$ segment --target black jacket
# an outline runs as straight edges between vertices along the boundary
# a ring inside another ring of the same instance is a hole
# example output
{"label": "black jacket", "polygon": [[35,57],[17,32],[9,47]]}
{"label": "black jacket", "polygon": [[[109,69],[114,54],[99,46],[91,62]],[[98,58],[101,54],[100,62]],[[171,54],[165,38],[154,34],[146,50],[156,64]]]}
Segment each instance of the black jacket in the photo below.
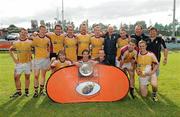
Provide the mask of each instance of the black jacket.
{"label": "black jacket", "polygon": [[137,47],[140,40],[143,40],[147,42],[149,39],[149,37],[143,33],[142,34],[141,36],[138,36],[134,34],[131,35],[131,38],[135,38],[137,42],[136,43]]}
{"label": "black jacket", "polygon": [[117,41],[119,37],[119,35],[115,33],[111,35],[111,38],[107,32],[104,36],[104,50],[106,55],[116,55],[117,50],[116,45]]}
{"label": "black jacket", "polygon": [[163,37],[156,37],[156,40],[155,38],[152,42],[150,38],[148,41],[147,50],[154,53],[158,60],[158,62],[160,62],[161,56],[161,50],[162,46],[164,49],[167,48],[165,42],[162,38]]}

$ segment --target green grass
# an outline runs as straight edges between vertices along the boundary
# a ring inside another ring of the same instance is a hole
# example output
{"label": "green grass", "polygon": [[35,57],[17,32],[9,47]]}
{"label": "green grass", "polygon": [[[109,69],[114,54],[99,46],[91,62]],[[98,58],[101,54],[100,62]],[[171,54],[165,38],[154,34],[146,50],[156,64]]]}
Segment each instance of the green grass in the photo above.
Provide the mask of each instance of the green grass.
{"label": "green grass", "polygon": [[[171,53],[170,51],[168,64],[165,66],[161,65],[161,70],[159,80],[159,90],[158,95],[160,100],[156,103],[152,101],[150,97],[143,99],[138,94],[138,80],[136,77],[136,88],[137,98],[133,100],[128,96],[124,99],[120,101],[115,102],[97,103],[88,103],[66,104],[60,104],[52,102],[47,96],[43,97],[40,97],[36,99],[32,98],[33,90],[33,77],[31,77],[31,88],[30,93],[31,93],[30,97],[21,96],[21,97],[14,99],[10,99],[9,96],[15,91],[15,87],[13,77],[13,72],[14,66],[12,60],[8,54],[4,53],[0,53],[0,117],[18,116],[27,117],[39,116],[46,117],[58,117],[62,116],[69,117],[111,117],[109,116],[116,117],[180,117],[180,62],[179,64],[180,56],[180,52],[176,51]],[[22,87],[24,87],[24,77],[21,78],[22,83]],[[152,88],[149,87],[150,93]]]}

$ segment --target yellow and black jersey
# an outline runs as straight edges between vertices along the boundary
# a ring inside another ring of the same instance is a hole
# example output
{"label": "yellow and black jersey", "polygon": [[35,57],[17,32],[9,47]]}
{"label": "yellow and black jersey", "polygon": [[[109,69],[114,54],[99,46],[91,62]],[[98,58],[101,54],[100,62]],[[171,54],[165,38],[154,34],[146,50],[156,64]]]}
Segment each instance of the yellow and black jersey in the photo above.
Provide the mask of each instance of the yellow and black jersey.
{"label": "yellow and black jersey", "polygon": [[21,63],[26,63],[31,61],[32,54],[31,49],[32,51],[32,41],[28,39],[24,40],[18,40],[13,43],[12,48],[14,48],[16,50],[18,62]]}
{"label": "yellow and black jersey", "polygon": [[91,36],[91,57],[93,58],[97,58],[98,56],[99,50],[102,49],[103,49],[104,40],[105,39],[101,37],[97,37],[93,36],[92,38]]}
{"label": "yellow and black jersey", "polygon": [[53,72],[57,71],[59,69],[73,64],[70,62],[72,61],[66,60],[63,62],[62,62],[59,60],[55,60],[51,65],[52,69],[53,67]]}
{"label": "yellow and black jersey", "polygon": [[35,53],[35,59],[40,59],[49,57],[50,47],[50,39],[49,38],[45,36],[43,37],[38,36],[34,38],[33,39],[33,45]]}
{"label": "yellow and black jersey", "polygon": [[77,39],[78,43],[78,56],[82,56],[82,51],[86,49],[89,50],[90,40],[90,35],[88,34],[82,35],[84,34],[78,34],[77,37],[78,41]]}
{"label": "yellow and black jersey", "polygon": [[121,54],[121,51],[120,51],[122,47],[128,45],[129,41],[129,38],[124,38],[126,39],[119,38],[117,41],[117,58],[119,58]]}
{"label": "yellow and black jersey", "polygon": [[149,52],[145,53],[147,54],[143,54],[139,53],[138,55],[137,62],[137,68],[141,70],[141,71],[145,71],[146,67],[148,66],[152,66],[154,64],[158,64],[157,58],[156,57],[153,53]]}
{"label": "yellow and black jersey", "polygon": [[127,52],[126,50],[122,56],[123,61],[124,59],[124,63],[128,63],[132,61],[132,60],[136,60],[137,58],[137,51],[135,50],[131,51],[127,50]]}
{"label": "yellow and black jersey", "polygon": [[49,33],[48,32],[47,37],[48,35],[51,41],[52,47],[52,52],[58,54],[59,51],[64,49],[64,44],[63,46],[65,35],[63,34],[58,35],[54,33]]}
{"label": "yellow and black jersey", "polygon": [[72,61],[77,61],[77,37],[75,36],[71,37],[65,36],[64,43],[65,52],[66,54],[66,58],[67,58]]}

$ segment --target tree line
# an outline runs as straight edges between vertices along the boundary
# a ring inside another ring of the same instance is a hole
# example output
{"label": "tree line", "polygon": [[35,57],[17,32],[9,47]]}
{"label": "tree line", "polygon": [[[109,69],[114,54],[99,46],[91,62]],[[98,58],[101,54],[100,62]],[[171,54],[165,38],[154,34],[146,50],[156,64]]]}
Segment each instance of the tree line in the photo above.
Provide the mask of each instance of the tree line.
{"label": "tree line", "polygon": [[[40,25],[45,25],[49,31],[53,31],[54,27],[57,23],[62,25],[64,29],[65,30],[66,30],[66,26],[69,24],[73,25],[74,26],[74,30],[75,32],[79,32],[79,26],[77,26],[73,23],[75,22],[65,20],[63,23],[60,21],[57,22],[57,21],[53,23],[47,22],[46,22],[43,20],[41,20],[39,25],[38,25],[38,21],[36,20],[31,20],[31,28],[28,29],[28,30],[30,33],[36,31],[38,31],[38,26]],[[134,29],[137,24],[143,25],[142,26],[143,28],[145,33],[149,32],[147,31],[148,27],[145,21],[138,21],[134,24],[120,24],[119,26],[115,26],[114,24],[114,28],[116,32],[119,32],[119,29],[123,27],[123,29],[124,27],[129,34],[130,34],[134,33]],[[173,25],[172,23],[164,25],[160,23],[156,22],[153,26],[158,29],[160,35],[161,34],[167,36],[171,36],[172,34],[172,29]],[[7,31],[8,33],[19,32],[19,29],[21,28],[14,26],[16,25],[12,24],[7,28]],[[175,34],[176,36],[180,36],[180,22],[176,21],[176,30]],[[107,28],[109,24],[99,23],[98,23],[101,27],[102,31],[106,31]],[[97,24],[89,25],[88,24],[88,20],[86,20],[81,23],[86,23],[88,26],[89,31],[92,31],[93,27]]]}

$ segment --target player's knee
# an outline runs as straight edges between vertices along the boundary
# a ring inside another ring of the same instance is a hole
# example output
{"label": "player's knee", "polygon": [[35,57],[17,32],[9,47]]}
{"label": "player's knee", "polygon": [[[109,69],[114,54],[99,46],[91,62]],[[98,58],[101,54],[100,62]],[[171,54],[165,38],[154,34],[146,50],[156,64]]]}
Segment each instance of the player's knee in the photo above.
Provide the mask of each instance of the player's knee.
{"label": "player's knee", "polygon": [[145,87],[141,87],[140,89],[140,93],[142,97],[147,97],[147,89]]}
{"label": "player's knee", "polygon": [[15,81],[18,81],[19,79],[19,78],[16,74],[14,77]]}
{"label": "player's knee", "polygon": [[145,92],[141,92],[141,96],[143,97],[147,97],[147,93]]}

